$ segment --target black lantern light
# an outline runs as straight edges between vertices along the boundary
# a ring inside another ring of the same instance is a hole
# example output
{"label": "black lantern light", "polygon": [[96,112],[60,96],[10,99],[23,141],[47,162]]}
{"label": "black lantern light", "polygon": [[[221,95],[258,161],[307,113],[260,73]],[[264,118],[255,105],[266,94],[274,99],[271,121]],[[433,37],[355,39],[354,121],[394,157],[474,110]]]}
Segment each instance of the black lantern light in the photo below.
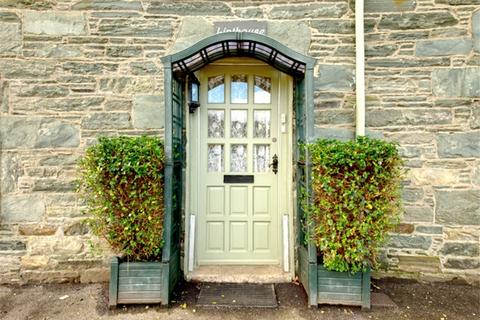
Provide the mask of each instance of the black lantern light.
{"label": "black lantern light", "polygon": [[190,113],[194,113],[197,108],[201,106],[199,102],[200,98],[200,94],[199,90],[200,84],[197,78],[192,74],[188,76],[188,101],[189,111]]}

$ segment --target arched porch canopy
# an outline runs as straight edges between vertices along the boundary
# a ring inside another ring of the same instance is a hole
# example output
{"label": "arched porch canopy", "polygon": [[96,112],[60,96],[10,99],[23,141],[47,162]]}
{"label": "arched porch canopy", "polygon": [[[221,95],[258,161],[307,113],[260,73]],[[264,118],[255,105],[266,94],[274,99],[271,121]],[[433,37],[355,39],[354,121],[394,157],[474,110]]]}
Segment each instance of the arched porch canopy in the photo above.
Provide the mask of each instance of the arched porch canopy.
{"label": "arched porch canopy", "polygon": [[[187,76],[216,60],[227,57],[252,57],[263,61],[275,68],[293,77],[294,89],[293,101],[294,113],[291,117],[295,124],[295,133],[293,159],[296,164],[296,176],[297,195],[305,194],[308,199],[311,192],[310,177],[310,161],[308,151],[300,148],[301,143],[310,142],[314,139],[313,71],[315,63],[315,59],[296,52],[272,38],[254,33],[231,32],[210,36],[177,53],[163,57],[164,75],[165,123],[164,147],[165,151],[164,214],[164,232],[163,261],[171,261],[180,251],[180,239],[182,212],[184,205],[183,193],[185,178],[183,169],[186,161],[184,148],[186,144],[185,125],[186,112],[185,91]],[[297,197],[297,245],[303,245],[304,238],[302,222],[304,217],[300,197]],[[309,245],[309,259],[316,262],[316,252],[313,245]],[[188,230],[188,220],[185,220],[185,230]]]}
{"label": "arched porch canopy", "polygon": [[253,33],[233,32],[228,32],[211,36],[202,40],[188,48],[175,54],[162,58],[163,63],[170,62],[173,75],[179,79],[183,79],[186,75],[198,70],[210,63],[221,58],[243,56],[252,57],[264,61],[279,70],[297,79],[304,78],[308,67],[313,67],[315,60],[312,58],[296,52],[277,41],[273,39],[263,35]]}

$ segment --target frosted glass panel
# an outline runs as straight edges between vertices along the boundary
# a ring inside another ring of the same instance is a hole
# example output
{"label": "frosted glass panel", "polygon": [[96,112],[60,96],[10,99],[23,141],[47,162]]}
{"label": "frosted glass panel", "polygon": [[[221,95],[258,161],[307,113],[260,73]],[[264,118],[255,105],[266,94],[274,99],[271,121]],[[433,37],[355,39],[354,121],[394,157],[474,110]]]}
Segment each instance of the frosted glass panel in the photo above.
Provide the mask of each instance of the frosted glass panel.
{"label": "frosted glass panel", "polygon": [[234,138],[246,138],[247,136],[247,110],[232,110],[231,113],[231,137]]}
{"label": "frosted glass panel", "polygon": [[208,171],[211,172],[223,172],[224,170],[224,149],[223,145],[219,144],[209,144],[208,147]]}
{"label": "frosted glass panel", "polygon": [[224,118],[225,118],[223,110],[208,110],[208,137],[211,138],[223,138],[224,136]]}
{"label": "frosted glass panel", "polygon": [[270,145],[266,144],[256,144],[253,148],[253,162],[254,172],[265,172],[269,171],[269,166],[268,168],[270,157]]}
{"label": "frosted glass panel", "polygon": [[224,87],[225,78],[222,74],[218,76],[210,77],[208,79],[208,103],[224,103],[225,99],[225,85]]}
{"label": "frosted glass panel", "polygon": [[230,171],[233,172],[246,172],[247,170],[247,145],[245,144],[233,144],[231,145],[230,164]]}
{"label": "frosted glass panel", "polygon": [[248,88],[247,75],[232,75],[231,78],[231,103],[248,103]]}
{"label": "frosted glass panel", "polygon": [[254,97],[254,103],[270,103],[271,101],[271,78],[264,77],[260,76],[255,76]]}
{"label": "frosted glass panel", "polygon": [[253,136],[255,138],[269,138],[270,136],[270,117],[271,115],[269,110],[258,110],[254,111],[254,124],[253,131],[254,129]]}

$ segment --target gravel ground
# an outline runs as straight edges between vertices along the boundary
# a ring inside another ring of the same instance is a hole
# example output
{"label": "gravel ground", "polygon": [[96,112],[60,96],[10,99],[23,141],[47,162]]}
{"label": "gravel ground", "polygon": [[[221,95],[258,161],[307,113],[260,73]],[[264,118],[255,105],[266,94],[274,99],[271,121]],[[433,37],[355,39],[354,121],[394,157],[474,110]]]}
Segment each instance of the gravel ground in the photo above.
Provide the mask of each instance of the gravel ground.
{"label": "gravel ground", "polygon": [[376,290],[387,294],[397,304],[398,308],[374,308],[369,311],[362,311],[359,307],[321,306],[317,308],[307,308],[306,296],[301,286],[293,284],[279,284],[275,286],[279,307],[275,309],[257,309],[247,308],[243,309],[225,308],[197,308],[194,303],[199,290],[199,285],[192,283],[183,284],[176,291],[176,295],[170,308],[153,305],[148,306],[144,305],[121,307],[110,311],[107,306],[107,284],[82,285],[76,284],[68,284],[25,286],[0,286],[0,320],[44,320],[48,319],[69,320],[120,319],[125,320],[140,319],[144,320],[157,319],[200,319],[219,320],[236,319],[240,320],[259,319],[275,320],[312,319],[426,319],[446,320],[451,319],[480,319],[480,288],[466,285],[450,283],[422,283],[393,279],[375,281]]}

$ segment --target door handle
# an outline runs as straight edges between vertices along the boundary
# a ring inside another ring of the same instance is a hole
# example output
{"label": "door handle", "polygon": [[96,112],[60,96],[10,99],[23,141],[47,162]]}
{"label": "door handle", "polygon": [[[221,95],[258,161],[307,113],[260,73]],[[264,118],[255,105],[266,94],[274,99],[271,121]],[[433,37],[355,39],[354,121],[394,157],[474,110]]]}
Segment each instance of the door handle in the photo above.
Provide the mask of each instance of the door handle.
{"label": "door handle", "polygon": [[272,167],[272,170],[274,174],[277,174],[278,170],[278,166],[279,160],[278,162],[278,157],[275,153],[272,159],[272,163],[269,164],[269,167]]}

